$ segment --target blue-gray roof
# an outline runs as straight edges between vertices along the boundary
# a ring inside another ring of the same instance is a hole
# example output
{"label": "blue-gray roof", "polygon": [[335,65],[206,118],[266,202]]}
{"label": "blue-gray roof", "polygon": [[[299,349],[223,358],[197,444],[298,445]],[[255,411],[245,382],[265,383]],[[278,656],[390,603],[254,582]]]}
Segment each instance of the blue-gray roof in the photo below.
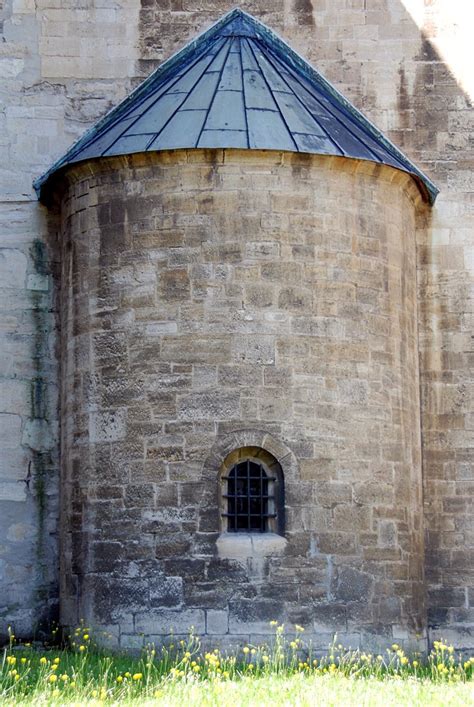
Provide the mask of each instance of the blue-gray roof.
{"label": "blue-gray roof", "polygon": [[239,9],[234,9],[165,62],[122,102],[95,125],[78,141],[44,174],[33,183],[41,199],[46,182],[53,174],[66,165],[89,159],[142,152],[186,148],[234,148],[287,151],[348,157],[388,165],[412,174],[425,197],[433,204],[438,192],[436,186],[364,116],[309,64],[261,22]]}

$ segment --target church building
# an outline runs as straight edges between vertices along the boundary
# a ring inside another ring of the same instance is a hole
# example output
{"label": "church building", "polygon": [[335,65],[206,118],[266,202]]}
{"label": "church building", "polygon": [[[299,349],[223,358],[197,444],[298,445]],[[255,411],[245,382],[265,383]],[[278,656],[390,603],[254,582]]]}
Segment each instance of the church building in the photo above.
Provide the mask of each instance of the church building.
{"label": "church building", "polygon": [[[7,539],[0,547],[0,587],[5,587],[5,607],[0,601],[0,635],[10,623],[25,637],[55,617],[66,630],[84,620],[107,645],[127,650],[194,630],[203,640],[228,646],[264,640],[273,632],[270,622],[302,625],[315,648],[326,648],[335,634],[347,646],[381,650],[394,643],[422,652],[440,635],[464,649],[474,646],[474,567],[472,495],[472,355],[466,335],[471,291],[465,269],[472,249],[467,216],[451,193],[469,183],[469,172],[429,156],[424,141],[462,159],[457,132],[471,103],[455,93],[427,39],[419,37],[423,77],[398,64],[397,119],[388,105],[376,111],[378,94],[364,96],[364,67],[359,67],[359,94],[345,95],[355,77],[348,47],[331,82],[319,71],[318,52],[325,56],[323,2],[289,12],[291,32],[273,24],[257,2],[226,12],[221,1],[212,24],[180,35],[179,49],[118,97],[63,153],[48,143],[29,203],[43,231],[29,244],[24,273],[31,297],[15,298],[16,278],[6,275],[10,307],[29,310],[32,337],[29,364],[10,361],[2,435],[7,452],[0,476],[0,521]],[[365,21],[352,40],[363,48],[377,26],[377,44],[384,43],[383,6],[395,14],[396,0],[337,2]],[[429,114],[433,91],[449,113],[447,138]],[[30,392],[30,412],[22,415],[16,386],[20,379]],[[328,34],[336,42],[351,30],[348,14]],[[389,94],[381,64],[374,60],[374,85]],[[155,40],[173,32],[162,15]],[[42,85],[44,116],[55,94]],[[34,586],[14,593],[30,571]],[[141,3],[141,23],[149,16],[149,4]],[[316,42],[309,61],[302,52]],[[141,38],[151,42],[151,24]]]}

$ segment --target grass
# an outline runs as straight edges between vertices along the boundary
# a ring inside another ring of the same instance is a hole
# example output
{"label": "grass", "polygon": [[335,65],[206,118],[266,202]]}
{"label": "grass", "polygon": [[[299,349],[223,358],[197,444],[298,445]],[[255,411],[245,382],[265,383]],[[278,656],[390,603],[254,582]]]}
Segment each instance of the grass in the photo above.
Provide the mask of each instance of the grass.
{"label": "grass", "polygon": [[227,654],[217,649],[203,653],[198,638],[191,634],[186,641],[176,640],[158,651],[151,645],[138,657],[108,653],[95,646],[87,626],[76,629],[67,646],[52,648],[18,644],[12,634],[9,645],[0,653],[0,702],[9,705],[126,704],[195,705],[227,707],[265,705],[417,705],[474,705],[474,659],[457,655],[452,647],[439,640],[426,660],[418,656],[409,657],[395,643],[383,656],[348,650],[334,643],[324,657],[315,657],[303,640],[303,627],[296,626],[291,635],[285,634],[284,627],[275,624],[275,634],[269,645],[246,646],[236,655]]}

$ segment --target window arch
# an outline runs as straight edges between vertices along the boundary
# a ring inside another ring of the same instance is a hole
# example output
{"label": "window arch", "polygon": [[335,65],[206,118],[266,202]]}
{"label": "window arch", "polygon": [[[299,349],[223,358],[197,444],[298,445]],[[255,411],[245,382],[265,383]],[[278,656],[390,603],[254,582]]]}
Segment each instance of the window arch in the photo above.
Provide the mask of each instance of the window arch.
{"label": "window arch", "polygon": [[276,458],[264,449],[257,447],[245,447],[233,451],[226,458],[222,466],[220,478],[220,491],[221,527],[223,531],[234,533],[273,533],[284,534],[284,489],[282,469]]}

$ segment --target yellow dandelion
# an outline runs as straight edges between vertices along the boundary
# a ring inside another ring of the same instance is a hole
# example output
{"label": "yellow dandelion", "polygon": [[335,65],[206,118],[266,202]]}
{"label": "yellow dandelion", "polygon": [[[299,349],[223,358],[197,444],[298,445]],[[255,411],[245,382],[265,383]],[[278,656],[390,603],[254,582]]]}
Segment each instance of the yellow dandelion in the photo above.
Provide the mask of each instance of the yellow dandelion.
{"label": "yellow dandelion", "polygon": [[81,651],[82,652],[86,650],[86,649],[85,645],[82,645],[82,643],[79,647],[79,651]]}
{"label": "yellow dandelion", "polygon": [[298,632],[304,632],[305,628],[297,624],[295,624],[295,630]]}
{"label": "yellow dandelion", "polygon": [[412,664],[414,668],[417,668],[419,664],[418,661],[414,660]]}
{"label": "yellow dandelion", "polygon": [[249,662],[248,669],[253,670],[254,668],[254,664],[250,663]]}
{"label": "yellow dandelion", "polygon": [[124,673],[124,675],[126,678],[130,678],[131,677],[131,673],[127,671],[127,672]]}
{"label": "yellow dandelion", "polygon": [[399,650],[399,648],[398,644],[394,643],[391,647],[394,652],[395,650],[395,652]]}
{"label": "yellow dandelion", "polygon": [[123,682],[123,676],[119,675],[118,677],[117,675],[116,682],[121,683]]}
{"label": "yellow dandelion", "polygon": [[87,633],[83,635],[83,640],[87,641],[88,639],[89,641],[89,636]]}
{"label": "yellow dandelion", "polygon": [[21,663],[24,664],[27,662],[27,659],[24,657],[21,658]]}
{"label": "yellow dandelion", "polygon": [[247,646],[246,645],[243,649],[243,653],[246,654],[248,654],[250,652],[250,648]]}
{"label": "yellow dandelion", "polygon": [[273,620],[269,622],[270,624],[270,626],[277,626],[278,624],[278,622],[274,620]]}
{"label": "yellow dandelion", "polygon": [[61,658],[58,657],[54,658],[53,662],[54,664],[58,664],[60,663],[60,659]]}
{"label": "yellow dandelion", "polygon": [[47,664],[48,661],[47,661],[46,657],[42,656],[39,661],[40,663],[40,664],[44,665]]}
{"label": "yellow dandelion", "polygon": [[60,677],[61,681],[66,682],[69,680],[69,676],[66,674],[62,674]]}
{"label": "yellow dandelion", "polygon": [[20,679],[20,675],[18,674],[16,674],[14,678],[16,682],[17,681]]}
{"label": "yellow dandelion", "polygon": [[49,681],[50,683],[54,683],[58,680],[57,675],[53,674],[49,676]]}
{"label": "yellow dandelion", "polygon": [[199,665],[195,664],[193,667],[193,672],[198,673],[200,672],[201,668]]}
{"label": "yellow dandelion", "polygon": [[293,642],[290,642],[290,646],[294,651],[297,647],[297,643],[295,641],[291,641]]}
{"label": "yellow dandelion", "polygon": [[263,655],[262,657],[262,661],[265,663],[268,663],[269,661],[269,657],[267,655]]}
{"label": "yellow dandelion", "polygon": [[57,670],[59,666],[57,665],[59,664],[53,664],[52,666],[51,664],[51,669],[53,670]]}
{"label": "yellow dandelion", "polygon": [[133,673],[133,678],[131,678],[135,681],[138,681],[142,679],[143,676],[142,673],[135,673],[134,675]]}

